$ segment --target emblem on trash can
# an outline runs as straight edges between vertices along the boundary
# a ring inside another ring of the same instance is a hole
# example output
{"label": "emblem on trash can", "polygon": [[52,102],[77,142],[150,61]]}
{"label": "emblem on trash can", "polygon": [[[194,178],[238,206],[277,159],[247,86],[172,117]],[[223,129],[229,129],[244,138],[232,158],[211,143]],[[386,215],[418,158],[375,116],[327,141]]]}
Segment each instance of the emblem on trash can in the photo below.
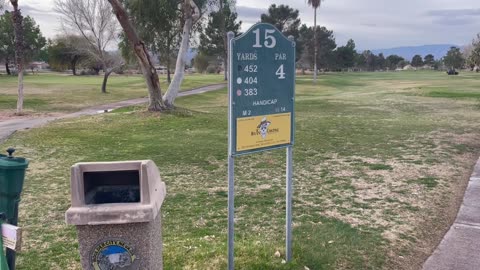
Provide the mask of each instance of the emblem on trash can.
{"label": "emblem on trash can", "polygon": [[94,270],[110,270],[123,269],[121,270],[135,269],[136,261],[136,257],[133,253],[133,249],[131,245],[121,240],[116,239],[114,240],[105,240],[96,245],[92,252],[91,257],[91,264]]}

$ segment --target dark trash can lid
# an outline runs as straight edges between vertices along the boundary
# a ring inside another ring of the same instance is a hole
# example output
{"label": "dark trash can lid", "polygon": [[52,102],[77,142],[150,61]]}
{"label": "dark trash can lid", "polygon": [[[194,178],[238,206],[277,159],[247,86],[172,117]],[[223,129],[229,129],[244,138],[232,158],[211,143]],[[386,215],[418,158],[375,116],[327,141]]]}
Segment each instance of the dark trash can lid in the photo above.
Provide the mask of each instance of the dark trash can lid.
{"label": "dark trash can lid", "polygon": [[13,155],[14,150],[10,148],[8,151],[10,155],[8,156],[0,154],[0,169],[10,170],[19,169],[26,169],[28,166],[29,162],[25,158],[17,157],[13,157],[12,153]]}

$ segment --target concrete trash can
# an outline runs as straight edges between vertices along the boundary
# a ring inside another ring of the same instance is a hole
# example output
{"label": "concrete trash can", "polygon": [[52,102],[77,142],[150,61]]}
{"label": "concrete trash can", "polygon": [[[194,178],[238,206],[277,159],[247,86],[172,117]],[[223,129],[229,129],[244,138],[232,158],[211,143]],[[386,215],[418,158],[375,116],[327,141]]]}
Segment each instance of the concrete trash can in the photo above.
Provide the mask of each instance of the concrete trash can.
{"label": "concrete trash can", "polygon": [[72,206],[66,213],[66,223],[77,227],[81,263],[84,270],[163,270],[162,243],[161,206],[166,194],[165,184],[161,180],[159,171],[153,160],[139,161],[84,163],[75,164],[71,169],[71,194]]}

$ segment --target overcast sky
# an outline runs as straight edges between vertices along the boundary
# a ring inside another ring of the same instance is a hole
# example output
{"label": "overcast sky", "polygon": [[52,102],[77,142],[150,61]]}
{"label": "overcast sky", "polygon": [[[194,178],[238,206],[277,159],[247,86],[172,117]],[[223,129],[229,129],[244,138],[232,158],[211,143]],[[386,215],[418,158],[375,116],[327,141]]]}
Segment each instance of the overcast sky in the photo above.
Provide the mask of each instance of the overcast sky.
{"label": "overcast sky", "polygon": [[[466,45],[480,30],[480,0],[405,0],[401,1],[383,0],[326,0],[319,9],[318,18],[319,24],[333,30],[338,44],[343,45],[350,38],[354,39],[358,48],[363,49],[372,49],[431,44],[447,44]],[[301,22],[313,26],[313,10],[307,5],[305,0],[237,0],[237,11],[239,15],[239,19],[243,21],[243,31],[260,20],[260,14],[265,12],[271,4],[285,4],[300,10]],[[59,18],[52,10],[53,0],[20,0],[19,3],[24,13],[34,17],[46,37],[54,37],[59,31]]]}

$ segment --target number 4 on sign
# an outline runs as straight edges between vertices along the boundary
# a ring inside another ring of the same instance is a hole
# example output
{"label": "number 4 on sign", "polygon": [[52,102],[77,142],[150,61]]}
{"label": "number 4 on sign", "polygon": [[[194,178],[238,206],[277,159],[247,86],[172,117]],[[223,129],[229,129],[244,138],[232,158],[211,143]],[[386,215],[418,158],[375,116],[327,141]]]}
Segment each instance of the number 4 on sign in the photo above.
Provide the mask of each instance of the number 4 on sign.
{"label": "number 4 on sign", "polygon": [[282,64],[278,69],[275,74],[278,76],[278,79],[285,79],[284,65]]}

